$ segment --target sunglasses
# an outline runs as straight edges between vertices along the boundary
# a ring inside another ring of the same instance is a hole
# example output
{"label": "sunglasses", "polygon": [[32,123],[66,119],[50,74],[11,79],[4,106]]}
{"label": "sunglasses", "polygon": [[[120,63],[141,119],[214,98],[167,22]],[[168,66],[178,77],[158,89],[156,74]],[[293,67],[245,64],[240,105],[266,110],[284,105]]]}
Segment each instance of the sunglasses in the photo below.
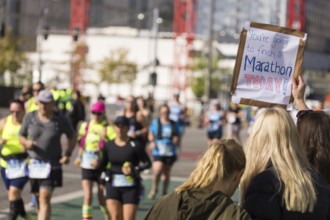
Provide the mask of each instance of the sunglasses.
{"label": "sunglasses", "polygon": [[10,111],[11,114],[19,114],[23,112],[20,111]]}
{"label": "sunglasses", "polygon": [[97,115],[102,115],[102,113],[100,112],[92,112],[92,114]]}

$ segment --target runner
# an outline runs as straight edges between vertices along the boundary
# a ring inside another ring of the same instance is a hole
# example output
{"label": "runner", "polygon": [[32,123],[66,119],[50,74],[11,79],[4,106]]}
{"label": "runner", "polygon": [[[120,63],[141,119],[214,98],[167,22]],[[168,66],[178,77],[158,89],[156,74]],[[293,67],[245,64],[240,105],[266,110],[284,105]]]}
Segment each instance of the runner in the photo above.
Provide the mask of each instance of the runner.
{"label": "runner", "polygon": [[32,86],[32,97],[28,99],[26,103],[25,104],[25,108],[27,113],[32,112],[38,110],[38,106],[36,98],[41,90],[45,89],[45,87],[43,83],[39,81],[39,82],[34,83]]}
{"label": "runner", "polygon": [[128,133],[128,134],[130,138],[136,141],[139,141],[141,145],[146,146],[148,129],[146,118],[144,116],[141,111],[139,111],[136,101],[132,96],[129,96],[126,100],[125,110],[124,111],[123,116],[124,116],[129,119],[130,125]]}
{"label": "runner", "polygon": [[152,168],[153,173],[151,190],[147,197],[150,199],[155,199],[158,191],[158,187],[161,175],[163,175],[163,195],[167,194],[168,187],[170,182],[170,172],[173,165],[176,160],[177,156],[177,144],[179,139],[177,130],[176,123],[169,119],[170,110],[168,106],[165,104],[160,107],[159,115],[161,116],[157,119],[154,119],[151,124],[149,128],[149,134],[150,148],[152,148],[153,161]]}
{"label": "runner", "polygon": [[220,104],[216,102],[213,102],[212,101],[210,110],[206,112],[205,119],[205,123],[208,127],[207,133],[208,139],[208,146],[209,146],[216,141],[221,139],[223,132],[224,116],[224,112],[221,108]]}
{"label": "runner", "polygon": [[116,134],[117,136],[115,140],[105,143],[104,152],[103,168],[106,166],[106,177],[107,207],[110,212],[112,220],[133,220],[135,217],[140,198],[141,190],[141,183],[140,172],[151,167],[151,162],[143,147],[140,142],[131,140],[127,133],[129,129],[129,121],[126,117],[120,116],[114,120]]}
{"label": "runner", "polygon": [[26,149],[20,144],[19,139],[19,132],[23,118],[25,113],[24,108],[24,102],[17,100],[13,100],[10,104],[9,109],[11,114],[0,121],[0,129],[1,137],[0,142],[2,146],[1,151],[0,165],[1,167],[1,175],[7,190],[7,194],[9,202],[9,220],[16,220],[18,216],[20,216],[25,219],[31,219],[31,216],[27,214],[24,207],[24,203],[21,196],[21,192],[28,180],[27,165],[27,156]]}
{"label": "runner", "polygon": [[[50,91],[46,90],[41,90],[37,97],[39,110],[28,113],[24,118],[19,134],[20,136],[20,141],[27,149],[30,157],[29,168],[29,173],[31,188],[31,192],[37,196],[38,206],[38,220],[46,220],[50,219],[51,213],[51,207],[50,202],[55,187],[62,187],[62,164],[66,164],[69,163],[71,154],[75,144],[75,137],[73,128],[67,118],[54,111],[54,100]],[[62,148],[60,140],[62,134],[65,134],[69,140],[69,146],[65,153],[62,156]]]}
{"label": "runner", "polygon": [[242,115],[241,108],[236,104],[231,102],[227,113],[227,139],[234,139],[240,143],[241,143],[240,133],[242,121],[241,120]]}
{"label": "runner", "polygon": [[79,130],[78,139],[80,146],[78,155],[75,161],[75,165],[81,167],[82,179],[82,186],[84,193],[84,199],[82,209],[82,219],[87,220],[92,219],[92,208],[93,210],[92,203],[93,194],[92,190],[93,186],[93,182],[97,182],[98,192],[98,199],[103,215],[106,220],[110,219],[109,213],[106,206],[104,195],[104,180],[101,179],[101,175],[102,171],[99,167],[102,155],[101,151],[104,146],[104,142],[108,140],[113,140],[116,136],[114,129],[111,125],[109,125],[105,115],[105,104],[101,101],[97,101],[91,106],[90,110],[92,114],[90,121],[82,123]]}
{"label": "runner", "polygon": [[180,149],[181,145],[182,137],[184,135],[186,119],[187,115],[186,116],[187,111],[186,107],[180,103],[179,98],[180,100],[180,96],[179,93],[175,93],[173,97],[173,101],[169,102],[170,114],[169,118],[176,123],[176,125],[178,129],[178,133],[179,137],[177,145]]}

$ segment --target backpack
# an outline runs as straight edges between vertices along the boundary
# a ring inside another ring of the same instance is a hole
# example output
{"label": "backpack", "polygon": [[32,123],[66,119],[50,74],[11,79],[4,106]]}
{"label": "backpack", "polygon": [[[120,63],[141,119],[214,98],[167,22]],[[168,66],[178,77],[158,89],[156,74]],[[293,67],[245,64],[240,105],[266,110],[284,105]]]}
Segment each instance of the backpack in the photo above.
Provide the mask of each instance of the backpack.
{"label": "backpack", "polygon": [[[159,118],[157,121],[157,139],[161,139],[163,138],[162,133],[162,124]],[[177,131],[175,122],[171,120],[168,121],[170,121],[171,129],[171,137],[179,135],[178,134],[178,132]]]}

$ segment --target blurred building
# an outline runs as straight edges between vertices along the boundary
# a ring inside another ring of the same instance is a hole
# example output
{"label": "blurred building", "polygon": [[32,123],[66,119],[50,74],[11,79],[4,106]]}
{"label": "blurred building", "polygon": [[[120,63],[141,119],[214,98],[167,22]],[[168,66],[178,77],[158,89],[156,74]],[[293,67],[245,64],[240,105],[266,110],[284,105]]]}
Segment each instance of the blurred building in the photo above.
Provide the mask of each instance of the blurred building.
{"label": "blurred building", "polygon": [[330,19],[330,2],[326,0],[320,0],[316,1],[310,0],[288,0],[288,26],[293,28],[300,29],[308,34],[306,47],[303,64],[304,70],[304,76],[308,86],[308,98],[324,101],[325,95],[330,94],[330,51],[330,23],[328,22]]}
{"label": "blurred building", "polygon": [[[70,21],[70,8],[71,0],[1,0],[0,5],[4,10],[3,16],[7,24],[7,28],[11,28],[15,34],[22,39],[22,49],[29,51],[36,50],[36,39],[39,21],[43,24],[43,28],[47,26],[49,34],[68,34]],[[153,15],[152,10],[155,5],[153,0],[90,0],[89,23],[89,27],[126,26],[141,29],[149,29],[152,27]],[[159,27],[160,31],[172,31],[173,9],[173,0],[158,0],[158,5],[160,9],[159,16],[162,17],[162,26]],[[41,34],[44,33],[42,29]]]}
{"label": "blurred building", "polygon": [[[252,21],[280,25],[285,25],[286,21],[286,0],[256,0],[252,1],[248,0],[215,0],[214,17],[214,26],[213,26],[216,37],[220,42],[237,43],[242,28],[246,21]],[[198,0],[198,18],[207,18],[210,13],[210,0]],[[208,19],[198,19],[197,29],[199,34],[204,35],[208,35]]]}

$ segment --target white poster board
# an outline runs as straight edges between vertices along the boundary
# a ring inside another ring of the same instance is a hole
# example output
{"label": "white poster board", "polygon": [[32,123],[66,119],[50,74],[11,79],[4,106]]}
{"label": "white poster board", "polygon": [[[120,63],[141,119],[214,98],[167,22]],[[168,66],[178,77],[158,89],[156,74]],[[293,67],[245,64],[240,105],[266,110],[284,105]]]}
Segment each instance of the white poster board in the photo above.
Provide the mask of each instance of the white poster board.
{"label": "white poster board", "polygon": [[231,92],[232,92],[232,101],[235,103],[253,105],[263,107],[269,107],[275,105],[286,106],[290,103],[291,97],[291,82],[293,76],[297,77],[301,73],[302,56],[307,34],[278,26],[247,22],[241,34],[241,38],[235,66]]}

